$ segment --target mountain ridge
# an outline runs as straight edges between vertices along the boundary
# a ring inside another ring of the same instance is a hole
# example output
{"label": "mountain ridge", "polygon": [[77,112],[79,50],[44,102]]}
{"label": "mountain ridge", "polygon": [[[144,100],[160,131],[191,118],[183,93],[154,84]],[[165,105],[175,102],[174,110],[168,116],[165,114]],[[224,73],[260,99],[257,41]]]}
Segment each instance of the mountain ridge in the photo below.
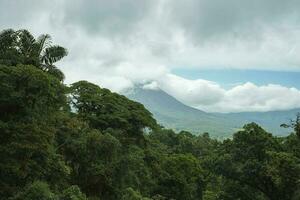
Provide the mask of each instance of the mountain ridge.
{"label": "mountain ridge", "polygon": [[144,89],[140,87],[135,87],[130,93],[126,94],[127,97],[144,105],[164,127],[174,129],[175,131],[186,130],[196,134],[207,132],[214,137],[221,138],[226,138],[231,136],[235,132],[239,130],[244,124],[252,122],[257,123],[270,132],[274,133],[276,135],[285,135],[289,133],[290,129],[280,129],[280,124],[285,123],[294,118],[297,112],[300,112],[300,109],[294,109],[286,111],[251,112],[227,113],[210,113],[196,109],[186,105],[164,91],[160,89],[153,90],[149,89]]}

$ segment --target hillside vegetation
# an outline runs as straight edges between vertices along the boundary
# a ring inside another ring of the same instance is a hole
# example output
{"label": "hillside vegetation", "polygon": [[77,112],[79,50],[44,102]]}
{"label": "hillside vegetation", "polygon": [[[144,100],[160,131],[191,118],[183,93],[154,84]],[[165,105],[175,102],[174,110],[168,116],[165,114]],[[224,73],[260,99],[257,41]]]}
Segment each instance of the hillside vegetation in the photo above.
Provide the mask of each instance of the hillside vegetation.
{"label": "hillside vegetation", "polygon": [[68,54],[65,48],[48,43],[51,39],[49,35],[43,35],[36,39],[26,30],[6,30],[0,33],[0,192],[0,200],[175,200],[265,200],[300,200],[300,116],[283,127],[290,127],[295,131],[286,137],[276,137],[262,129],[258,124],[252,123],[247,124],[237,132],[233,134],[233,138],[220,141],[210,138],[208,132],[197,136],[185,131],[175,133],[158,125],[151,113],[140,104],[87,81],[79,81],[68,86],[63,83],[64,75],[54,64]]}

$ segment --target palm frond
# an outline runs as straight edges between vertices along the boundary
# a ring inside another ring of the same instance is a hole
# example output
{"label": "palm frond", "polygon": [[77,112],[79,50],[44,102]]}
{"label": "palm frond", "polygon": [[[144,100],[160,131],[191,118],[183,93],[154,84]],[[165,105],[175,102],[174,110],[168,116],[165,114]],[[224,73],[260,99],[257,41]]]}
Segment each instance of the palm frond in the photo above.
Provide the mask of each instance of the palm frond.
{"label": "palm frond", "polygon": [[65,78],[65,76],[62,71],[55,66],[53,65],[49,66],[48,65],[47,73],[48,73],[57,78],[58,80],[63,81]]}
{"label": "palm frond", "polygon": [[51,65],[56,62],[60,60],[68,54],[66,49],[60,46],[55,45],[57,46],[52,46],[45,49],[44,54],[41,58],[42,62],[43,62],[48,65]]}
{"label": "palm frond", "polygon": [[17,31],[18,38],[19,48],[20,52],[25,55],[29,55],[33,50],[35,47],[36,49],[36,41],[33,35],[27,30],[24,29],[22,30]]}
{"label": "palm frond", "polygon": [[50,40],[52,39],[50,35],[47,34],[43,34],[41,35],[37,38],[36,42],[38,45],[38,54],[40,55],[42,53],[43,49],[50,47],[52,41]]}
{"label": "palm frond", "polygon": [[16,32],[12,29],[7,29],[0,32],[0,51],[3,52],[8,48],[12,48],[13,47],[16,40]]}
{"label": "palm frond", "polygon": [[0,32],[0,40],[2,40],[8,37],[11,37],[14,33],[15,35],[15,31],[12,29],[6,29]]}

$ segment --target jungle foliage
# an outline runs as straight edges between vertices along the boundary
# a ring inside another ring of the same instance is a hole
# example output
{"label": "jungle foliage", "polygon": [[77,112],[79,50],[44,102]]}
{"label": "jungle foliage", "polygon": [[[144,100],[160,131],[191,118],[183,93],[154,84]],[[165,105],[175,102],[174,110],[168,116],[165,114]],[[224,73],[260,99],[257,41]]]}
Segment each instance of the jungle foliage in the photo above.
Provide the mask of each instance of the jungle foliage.
{"label": "jungle foliage", "polygon": [[222,141],[211,138],[207,132],[197,136],[185,131],[178,133],[161,127],[143,105],[111,91],[86,81],[79,81],[68,86],[63,83],[64,74],[53,64],[66,56],[67,52],[63,47],[51,44],[50,35],[43,35],[35,39],[27,30],[4,30],[0,35],[0,196],[0,200],[155,200],[264,200],[300,200],[300,117],[285,126],[294,128],[294,132],[286,137],[275,137],[254,123],[247,124],[230,139]]}

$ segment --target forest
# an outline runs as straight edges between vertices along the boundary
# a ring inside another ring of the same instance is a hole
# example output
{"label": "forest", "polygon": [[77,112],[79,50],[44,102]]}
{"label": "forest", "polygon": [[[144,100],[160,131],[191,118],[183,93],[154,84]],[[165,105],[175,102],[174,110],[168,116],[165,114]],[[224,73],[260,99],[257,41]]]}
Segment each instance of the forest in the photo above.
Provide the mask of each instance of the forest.
{"label": "forest", "polygon": [[58,45],[53,45],[50,35],[45,34],[35,38],[28,30],[2,30],[0,37],[0,196],[0,200],[300,200],[300,115],[289,122],[282,122],[282,127],[289,127],[292,131],[287,137],[275,137],[255,123],[246,124],[230,138],[221,141],[210,137],[209,133],[194,135],[184,130],[176,133],[159,125],[148,110],[144,106],[121,95],[84,80],[68,85],[64,83],[64,74],[55,64],[67,55],[67,49]]}

